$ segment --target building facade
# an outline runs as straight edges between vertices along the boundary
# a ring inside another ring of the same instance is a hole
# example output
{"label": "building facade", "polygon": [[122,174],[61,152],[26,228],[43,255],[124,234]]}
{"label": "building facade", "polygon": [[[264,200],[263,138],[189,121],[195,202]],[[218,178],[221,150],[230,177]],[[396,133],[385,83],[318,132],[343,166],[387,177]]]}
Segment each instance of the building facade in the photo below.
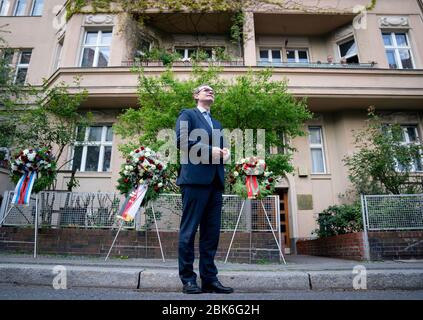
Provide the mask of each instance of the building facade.
{"label": "building facade", "polygon": [[[1,0],[0,5],[0,23],[9,32],[2,34],[9,46],[15,50],[9,61],[16,67],[16,82],[40,85],[45,78],[51,87],[63,81],[71,84],[75,76],[81,77],[81,86],[87,89],[90,94],[80,109],[93,111],[95,118],[95,125],[86,130],[85,142],[68,150],[68,157],[78,169],[77,175],[80,185],[77,191],[114,191],[122,159],[117,147],[122,141],[112,131],[112,126],[122,109],[137,105],[137,75],[130,71],[135,57],[157,46],[179,54],[184,58],[174,64],[173,70],[180,79],[187,78],[192,70],[187,58],[200,47],[211,59],[215,57],[218,48],[223,48],[233,58],[223,64],[223,77],[228,78],[272,65],[274,80],[288,79],[288,91],[299,97],[308,97],[308,107],[315,115],[314,119],[307,122],[304,129],[309,135],[296,138],[292,143],[297,150],[294,157],[295,172],[287,176],[279,186],[282,230],[287,248],[295,249],[296,239],[313,237],[317,215],[329,206],[347,201],[343,196],[349,188],[348,173],[342,159],[354,151],[352,132],[365,126],[368,106],[375,106],[389,122],[400,123],[404,129],[405,142],[417,141],[423,134],[423,5],[421,0],[378,0],[372,10],[360,14],[356,13],[370,2],[365,0],[328,0],[320,7],[314,7],[315,1],[303,0],[304,7],[295,10],[267,5],[247,9],[244,22],[244,42],[236,45],[230,40],[231,15],[227,13],[165,13],[152,10],[148,12],[148,22],[141,32],[133,32],[125,13],[76,13],[66,20],[65,0]],[[153,77],[166,69],[158,63],[145,66],[145,72]],[[71,175],[63,174],[59,177],[58,189],[65,189]],[[7,181],[5,172],[2,168],[1,192],[12,187]],[[423,170],[420,161],[415,167],[416,173]]]}

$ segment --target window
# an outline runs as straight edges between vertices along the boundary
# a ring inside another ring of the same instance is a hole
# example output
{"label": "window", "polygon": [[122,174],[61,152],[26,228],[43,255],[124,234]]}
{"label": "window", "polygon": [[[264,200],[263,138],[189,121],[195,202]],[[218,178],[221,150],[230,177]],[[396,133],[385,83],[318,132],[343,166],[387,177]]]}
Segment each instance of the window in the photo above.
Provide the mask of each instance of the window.
{"label": "window", "polygon": [[13,67],[13,60],[15,53],[13,49],[6,49],[3,53],[3,58],[5,62],[6,63],[10,66]]}
{"label": "window", "polygon": [[[421,143],[419,137],[417,127],[416,125],[403,125],[402,127],[401,125],[402,131],[402,143],[405,145],[413,144],[417,144]],[[415,157],[412,162],[411,167],[411,172],[418,172],[423,171],[422,155],[420,154],[416,154]],[[402,171],[404,168],[400,165],[398,163],[397,167],[399,171]]]}
{"label": "window", "polygon": [[112,31],[87,31],[85,34],[83,46],[82,51],[81,63],[81,67],[106,67],[109,62],[110,51],[110,47],[112,35]]}
{"label": "window", "polygon": [[392,33],[383,32],[382,35],[384,43],[387,58],[390,69],[414,69],[413,62],[410,44],[406,33],[400,33],[390,32]]}
{"label": "window", "polygon": [[324,146],[322,132],[322,128],[320,127],[314,126],[309,128],[309,140],[311,153],[312,163],[312,173],[317,174],[326,173],[325,157],[324,150]]}
{"label": "window", "polygon": [[288,49],[287,51],[286,49],[287,62],[290,63],[307,63],[309,62],[308,58],[308,54],[307,50],[301,49]]}
{"label": "window", "polygon": [[63,47],[63,43],[64,39],[62,37],[58,43],[57,45],[55,58],[54,65],[54,71],[56,70],[60,67],[61,61],[62,51]]}
{"label": "window", "polygon": [[146,56],[147,56],[150,51],[151,46],[151,42],[148,41],[144,39],[141,39],[135,51],[135,52],[134,56],[138,58],[142,58]]}
{"label": "window", "polygon": [[281,63],[282,61],[281,54],[281,50],[279,49],[260,49],[259,52],[260,59],[260,63],[269,63],[274,64]]}
{"label": "window", "polygon": [[182,58],[180,59],[184,60],[188,60],[195,56],[200,52],[204,53],[206,57],[207,55],[207,59],[213,59],[214,57],[214,52],[213,48],[182,48],[178,47],[180,48],[175,48],[175,52],[179,54]]}
{"label": "window", "polygon": [[71,166],[72,170],[103,172],[109,172],[110,170],[112,147],[112,139],[113,135],[111,126],[92,126],[84,129],[78,128],[77,135],[77,141],[73,147],[72,164]]}
{"label": "window", "polygon": [[359,63],[357,48],[354,38],[351,38],[338,44],[339,52],[341,59],[346,61],[346,63]]}
{"label": "window", "polygon": [[31,57],[32,51],[30,50],[24,50],[19,53],[18,65],[17,63],[16,69],[15,80],[15,84],[22,85],[26,83],[27,74]]}
{"label": "window", "polygon": [[8,0],[0,0],[0,16],[7,16],[9,9],[10,1]]}
{"label": "window", "polygon": [[44,2],[44,0],[34,0],[33,3],[31,12],[31,16],[41,16],[42,14]]}
{"label": "window", "polygon": [[0,147],[0,168],[9,169],[9,165],[10,155],[9,149],[5,147]]}
{"label": "window", "polygon": [[26,13],[27,0],[16,0],[15,8],[13,16],[24,16]]}

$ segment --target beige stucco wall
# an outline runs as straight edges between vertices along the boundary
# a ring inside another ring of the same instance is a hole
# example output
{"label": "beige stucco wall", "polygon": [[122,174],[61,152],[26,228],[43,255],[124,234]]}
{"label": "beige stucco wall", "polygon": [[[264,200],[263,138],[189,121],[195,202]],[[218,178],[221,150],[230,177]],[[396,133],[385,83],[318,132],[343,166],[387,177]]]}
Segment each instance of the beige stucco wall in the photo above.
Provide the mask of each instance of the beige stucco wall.
{"label": "beige stucco wall", "polygon": [[[318,125],[322,127],[327,169],[327,174],[311,174],[311,156],[307,137],[299,137],[292,142],[297,149],[297,151],[294,155],[293,161],[296,171],[294,178],[295,187],[297,195],[302,195],[307,194],[312,196],[312,210],[304,210],[298,209],[298,234],[293,237],[298,238],[309,237],[312,231],[317,228],[316,220],[317,214],[325,209],[330,205],[347,203],[351,201],[351,197],[347,193],[348,190],[352,190],[348,179],[347,168],[342,160],[345,156],[352,155],[355,150],[353,131],[357,132],[365,127],[367,117],[365,112],[365,108],[362,110],[354,111],[350,110],[328,113],[321,113],[317,115],[317,119],[309,121],[306,125]],[[422,126],[423,108],[418,111],[409,111],[405,110],[399,111],[387,111],[380,108],[381,117],[391,123],[407,124],[418,125],[419,137],[423,137]],[[308,177],[298,177],[299,168],[303,168],[308,173]],[[291,199],[295,201],[298,199]]]}
{"label": "beige stucco wall", "polygon": [[[66,0],[50,0],[44,2],[44,6],[43,15],[39,17],[21,16],[4,16],[0,17],[0,25],[3,26],[1,37],[5,39],[9,47],[19,49],[33,49],[28,74],[28,83],[35,85],[41,84],[43,78],[48,78],[50,75],[50,71],[53,64],[56,45],[56,37],[57,29],[54,22],[56,17],[54,10],[56,6],[60,6],[64,4]],[[10,0],[11,4],[8,12],[12,12],[15,2]],[[27,6],[28,14],[31,6]],[[31,5],[31,0],[27,2]]]}
{"label": "beige stucco wall", "polygon": [[[408,31],[416,69],[423,69],[423,16],[416,0],[380,0],[374,10],[366,14],[366,29],[355,29],[350,26],[341,27],[319,36],[311,35],[261,34],[256,32],[254,24],[254,12],[246,13],[244,56],[245,66],[256,66],[259,46],[284,48],[287,39],[287,48],[308,47],[310,61],[315,62],[319,60],[325,62],[328,55],[332,55],[336,62],[339,58],[337,43],[353,34],[357,44],[360,62],[377,61],[376,68],[385,69],[347,70],[296,68],[275,68],[273,79],[280,80],[285,78],[289,80],[288,90],[295,95],[317,98],[309,104],[317,118],[306,125],[322,125],[328,173],[323,175],[312,175],[308,137],[298,137],[292,142],[298,151],[294,156],[295,173],[288,177],[290,204],[291,238],[309,237],[316,226],[315,220],[319,212],[331,205],[346,201],[338,195],[345,193],[349,185],[346,171],[342,161],[343,157],[353,151],[353,138],[350,131],[363,127],[366,118],[365,111],[370,104],[376,104],[378,110],[389,109],[396,112],[414,111],[408,116],[397,114],[401,121],[416,124],[422,129],[423,72],[418,70],[389,70],[381,34],[380,19],[384,17],[406,17],[409,25],[397,27],[393,25],[383,30]],[[106,14],[88,15],[76,14],[60,29],[53,22],[59,22],[62,15],[56,17],[54,9],[56,5],[64,4],[64,0],[46,0],[43,17],[0,17],[0,25],[6,25],[9,32],[3,35],[11,48],[34,48],[28,74],[28,81],[32,84],[41,84],[43,78],[49,78],[51,86],[63,81],[71,83],[74,76],[82,76],[81,85],[89,91],[90,97],[84,106],[85,110],[94,110],[97,123],[114,123],[121,108],[128,106],[121,101],[136,101],[137,76],[121,65],[130,58],[130,35],[126,34],[124,15]],[[102,28],[113,29],[109,68],[79,68],[82,41],[86,30],[97,30]],[[117,148],[122,141],[114,135],[111,172],[105,173],[77,173],[81,186],[74,191],[114,191],[122,158]],[[222,35],[205,35],[198,39],[191,35],[164,34],[154,29],[145,31],[162,46],[169,48],[193,44],[225,46],[233,56],[240,55],[239,48]],[[324,7],[351,8],[357,4],[369,4],[368,0],[328,0],[319,2]],[[250,69],[244,67],[225,68],[221,77],[228,79],[244,74]],[[64,36],[60,70],[53,70],[58,41]],[[299,209],[298,196],[312,195],[312,209]],[[187,79],[191,72],[190,68],[173,68],[180,79]],[[153,76],[159,76],[165,68],[150,68],[146,71]],[[65,175],[59,179],[58,188],[65,189],[69,177]],[[307,18],[298,19],[298,25],[307,24]],[[305,0],[306,4],[314,5],[316,0]],[[298,172],[307,173],[306,177],[300,177]],[[6,186],[2,175],[0,184]],[[280,12],[280,20],[286,12]]]}

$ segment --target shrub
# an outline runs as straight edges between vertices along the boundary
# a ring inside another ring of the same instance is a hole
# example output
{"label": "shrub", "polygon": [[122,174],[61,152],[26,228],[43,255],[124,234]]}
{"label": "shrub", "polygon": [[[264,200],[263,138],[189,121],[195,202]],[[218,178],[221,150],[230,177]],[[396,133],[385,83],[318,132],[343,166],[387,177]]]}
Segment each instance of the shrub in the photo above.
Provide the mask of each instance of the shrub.
{"label": "shrub", "polygon": [[363,227],[361,211],[361,207],[359,203],[351,204],[337,205],[331,206],[324,210],[319,216],[317,220],[319,227],[315,232],[319,237],[327,237],[342,234],[357,232],[361,231]]}

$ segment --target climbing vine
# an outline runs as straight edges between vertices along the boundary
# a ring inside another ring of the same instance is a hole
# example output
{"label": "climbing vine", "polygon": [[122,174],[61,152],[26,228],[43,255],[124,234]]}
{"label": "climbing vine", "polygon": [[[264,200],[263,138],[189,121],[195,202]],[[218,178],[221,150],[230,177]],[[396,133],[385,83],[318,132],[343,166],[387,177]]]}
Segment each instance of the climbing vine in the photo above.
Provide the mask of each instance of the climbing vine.
{"label": "climbing vine", "polygon": [[[296,10],[304,12],[311,12],[340,13],[351,12],[352,8],[341,10],[336,7],[324,5],[319,0],[313,5],[307,5],[301,0],[193,0],[101,0],[71,0],[66,4],[67,20],[77,13],[110,13],[127,12],[128,16],[135,20],[142,26],[146,17],[145,14],[148,9],[156,9],[160,12],[191,12],[195,13],[218,12],[233,12],[232,25],[230,29],[231,39],[232,43],[239,43],[243,38],[244,12],[249,9],[262,7],[268,5],[290,10]],[[377,0],[371,0],[365,9],[369,11],[373,9],[376,5]]]}

